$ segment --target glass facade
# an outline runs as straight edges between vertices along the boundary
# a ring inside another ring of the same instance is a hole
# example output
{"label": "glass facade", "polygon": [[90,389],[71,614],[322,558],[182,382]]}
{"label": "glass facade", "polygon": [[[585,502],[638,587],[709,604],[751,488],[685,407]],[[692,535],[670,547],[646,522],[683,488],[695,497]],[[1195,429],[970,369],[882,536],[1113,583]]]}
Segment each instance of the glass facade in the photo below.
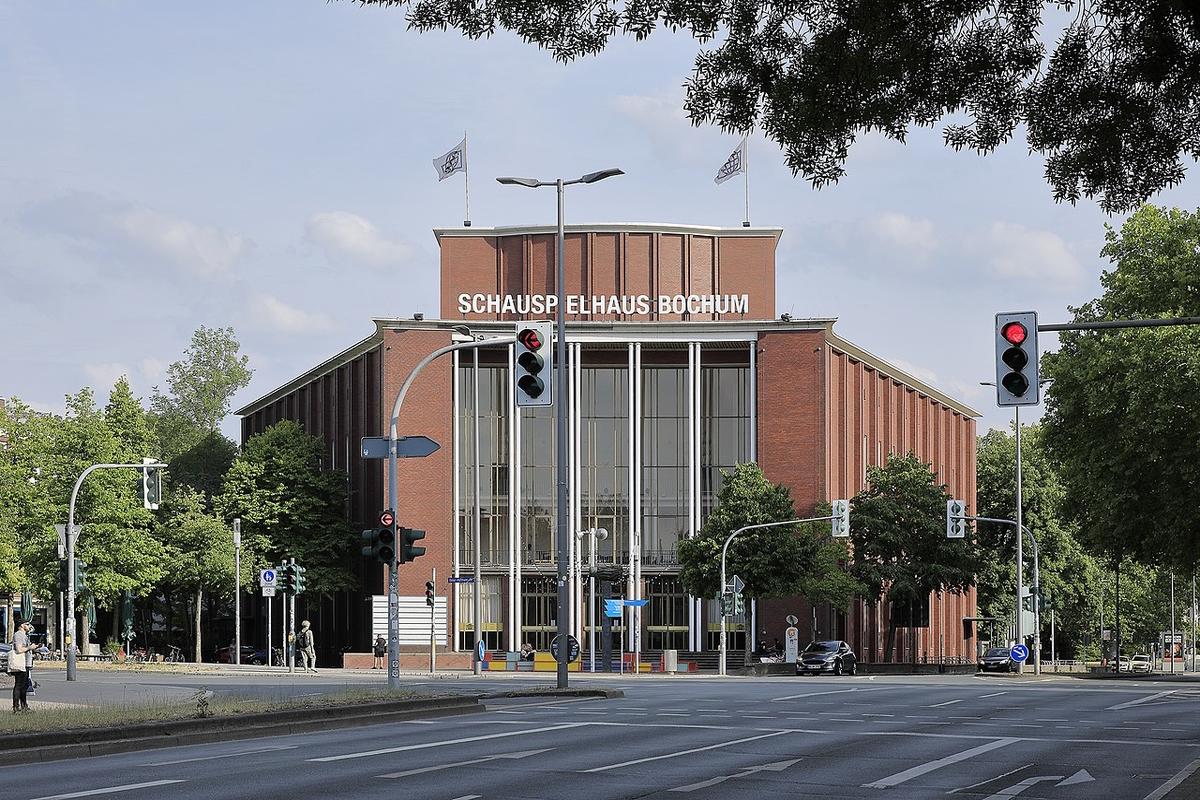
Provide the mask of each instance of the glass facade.
{"label": "glass facade", "polygon": [[[603,607],[600,587],[611,585],[612,596],[647,600],[646,605],[628,617],[639,622],[641,650],[688,650],[691,641],[708,643],[701,618],[711,613],[710,603],[694,604],[679,582],[676,544],[702,526],[721,486],[721,472],[753,457],[753,399],[749,341],[705,345],[683,342],[643,349],[639,343],[586,343],[570,348],[569,396],[578,400],[569,410],[572,505],[572,593],[571,628],[587,656],[592,624],[599,630]],[[481,569],[485,575],[483,632],[488,649],[518,649],[526,642],[545,652],[557,631],[556,455],[554,407],[511,408],[507,349],[481,350],[477,409],[474,365],[470,353],[461,357],[456,374],[457,574],[473,574],[477,479]],[[460,648],[469,649],[474,641],[471,584],[460,584],[456,623]],[[593,563],[597,570],[595,609],[591,606],[588,577]],[[607,538],[578,533],[603,528]],[[479,426],[478,458],[475,446],[475,419]],[[634,646],[633,638],[625,639],[626,651]]]}

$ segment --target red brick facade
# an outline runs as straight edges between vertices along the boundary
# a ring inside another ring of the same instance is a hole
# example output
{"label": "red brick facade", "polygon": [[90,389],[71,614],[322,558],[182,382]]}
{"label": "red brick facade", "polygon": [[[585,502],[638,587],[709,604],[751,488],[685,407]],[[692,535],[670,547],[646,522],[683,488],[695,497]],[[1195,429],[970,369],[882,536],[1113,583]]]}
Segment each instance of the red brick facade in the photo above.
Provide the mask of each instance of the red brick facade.
{"label": "red brick facade", "polygon": [[[652,344],[657,359],[668,344],[686,348],[688,341],[731,342],[751,367],[755,388],[754,452],[767,478],[790,487],[799,514],[810,513],[818,503],[852,496],[863,488],[867,465],[882,465],[889,454],[912,452],[933,466],[954,495],[975,504],[975,414],[970,409],[841,339],[832,330],[833,320],[776,319],[774,250],[781,230],[614,225],[566,230],[567,294],[581,298],[568,317],[568,341],[601,342],[610,349],[627,338]],[[386,501],[386,462],[358,458],[360,437],[388,435],[393,400],[416,364],[432,352],[453,342],[455,325],[469,324],[475,334],[512,335],[511,321],[523,315],[503,308],[463,307],[462,296],[555,296],[555,230],[533,227],[489,230],[459,229],[437,231],[442,253],[441,321],[376,319],[377,333],[240,411],[245,439],[281,419],[295,419],[329,444],[331,466],[350,471],[353,521],[369,528]],[[428,458],[400,460],[398,523],[427,531],[427,556],[401,572],[400,595],[420,596],[431,569],[437,568],[440,595],[456,563],[454,364],[448,355],[427,366],[414,381],[401,410],[397,435],[427,435],[442,446]],[[973,655],[972,642],[963,639],[961,618],[975,615],[974,591],[933,600],[930,628],[918,629],[915,641],[897,637],[897,660]],[[858,602],[845,617],[819,608],[815,634],[849,640],[865,662],[881,661],[888,609]],[[319,611],[352,649],[364,649],[370,633],[361,595],[330,600]],[[781,637],[787,615],[799,616],[802,638],[810,634],[811,610],[800,598],[759,602],[750,637]],[[735,311],[658,306],[689,295],[746,298]],[[364,594],[381,594],[383,578],[354,554],[349,557],[364,570]],[[446,641],[455,642],[455,612],[451,607]],[[544,308],[526,318],[553,318]],[[629,305],[639,297],[649,298],[641,309]]]}

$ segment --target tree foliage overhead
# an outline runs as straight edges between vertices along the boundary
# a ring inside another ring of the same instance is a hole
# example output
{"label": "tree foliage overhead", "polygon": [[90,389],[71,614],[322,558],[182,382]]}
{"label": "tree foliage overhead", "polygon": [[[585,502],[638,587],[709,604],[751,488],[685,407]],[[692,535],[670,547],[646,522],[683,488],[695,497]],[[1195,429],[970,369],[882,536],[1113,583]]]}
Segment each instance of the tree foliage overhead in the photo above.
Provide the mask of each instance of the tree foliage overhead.
{"label": "tree foliage overhead", "polygon": [[[204,433],[216,433],[223,419],[230,413],[231,399],[236,392],[248,385],[254,372],[248,366],[248,356],[237,356],[240,348],[232,328],[210,329],[202,325],[194,333],[184,359],[173,363],[167,368],[167,379],[170,396],[163,395],[156,386],[152,398],[152,408],[165,426],[173,419],[175,425],[184,424]],[[170,459],[175,453],[164,453]]]}
{"label": "tree foliage overhead", "polygon": [[410,26],[421,31],[455,29],[472,38],[488,37],[502,28],[566,61],[602,51],[612,36],[623,33],[643,40],[659,27],[690,32],[702,45],[687,88],[686,111],[694,124],[716,124],[726,131],[747,132],[759,127],[783,149],[788,167],[820,187],[842,177],[850,146],[863,134],[876,131],[903,143],[908,129],[945,122],[944,141],[953,148],[991,153],[1024,125],[1030,149],[1046,157],[1046,177],[1057,201],[1096,197],[1107,212],[1130,210],[1158,190],[1179,183],[1185,174],[1181,155],[1200,156],[1200,7],[1184,0],[1098,0],[1077,4],[1069,0],[803,0],[566,0],[550,3],[521,0],[358,0],[362,5],[405,6]]}
{"label": "tree foliage overhead", "polygon": [[[1118,558],[1126,554],[1144,563],[1166,563],[1189,572],[1200,560],[1200,464],[1194,455],[1200,429],[1200,326],[1164,327],[1062,332],[1058,352],[1043,356],[1043,374],[1055,379],[1048,392],[1044,424],[1047,445],[1055,457],[1066,488],[1066,512],[1078,523],[1080,540],[1094,552]],[[1102,275],[1103,296],[1073,310],[1075,322],[1200,316],[1200,215],[1146,205],[1125,221],[1119,232],[1109,228],[1103,253],[1116,267]]]}

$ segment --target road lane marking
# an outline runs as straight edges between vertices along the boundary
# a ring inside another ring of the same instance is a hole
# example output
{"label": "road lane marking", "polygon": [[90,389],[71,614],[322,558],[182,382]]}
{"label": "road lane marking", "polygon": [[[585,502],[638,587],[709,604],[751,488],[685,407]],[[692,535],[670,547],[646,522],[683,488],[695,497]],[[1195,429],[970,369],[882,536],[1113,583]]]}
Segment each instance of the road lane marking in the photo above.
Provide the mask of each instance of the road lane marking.
{"label": "road lane marking", "polygon": [[1061,781],[1066,776],[1058,775],[1056,776],[1035,776],[1027,778],[1020,782],[999,792],[990,795],[986,800],[1006,800],[1006,798],[1014,797],[1020,794],[1026,789],[1031,787],[1041,782],[1052,781]]}
{"label": "road lane marking", "polygon": [[962,699],[955,699],[936,704],[924,706],[924,707],[929,708],[937,708],[951,705],[962,702]]}
{"label": "road lane marking", "polygon": [[1145,798],[1145,800],[1163,800],[1168,794],[1196,771],[1200,766],[1200,759],[1196,759],[1189,764],[1177,774]]}
{"label": "road lane marking", "polygon": [[982,695],[981,694],[980,699],[984,699],[989,698],[1000,696],[1009,693],[1006,691],[998,692]]}
{"label": "road lane marking", "polygon": [[153,767],[212,760],[234,757],[293,749],[298,749],[299,745],[280,745],[276,746],[263,747],[247,750],[241,750],[235,753],[230,753],[166,761],[150,762],[141,766]]}
{"label": "road lane marking", "polygon": [[887,789],[936,770],[1015,743],[1021,740],[1014,738],[1003,738],[939,759],[916,766],[871,783],[861,784],[865,788]]}
{"label": "road lane marking", "polygon": [[507,732],[446,740],[345,754],[342,755],[305,759],[312,762],[330,762],[410,751],[474,742],[532,734],[551,732],[585,726],[589,723],[569,723],[549,727]]}
{"label": "road lane marking", "polygon": [[484,763],[504,759],[520,759],[550,751],[554,748],[545,748],[543,749],[531,750],[491,755],[471,760],[454,762],[380,775],[375,777],[391,779],[405,777],[448,769]]}
{"label": "road lane marking", "polygon": [[594,768],[583,770],[584,773],[590,773],[601,772],[640,764],[698,753],[777,736],[794,732],[791,730],[780,730],[759,735],[692,749],[650,757],[621,762]]}
{"label": "road lane marking", "polygon": [[880,687],[874,688],[852,687],[851,688],[823,691],[817,691],[806,693],[773,698],[768,702],[778,702],[845,693],[868,692],[891,691],[894,687]]}
{"label": "road lane marking", "polygon": [[1174,690],[1167,690],[1156,694],[1147,696],[1109,707],[1105,709],[1109,711],[1122,710],[1142,704],[1160,699],[1160,698],[1174,694]]}
{"label": "road lane marking", "polygon": [[689,792],[710,787],[731,779],[745,777],[765,771],[782,772],[802,759],[792,759],[784,761],[742,768],[738,773],[720,776],[704,781],[684,786],[676,787],[668,790],[674,792]]}
{"label": "road lane marking", "polygon": [[157,781],[100,788],[97,789],[32,798],[31,800],[66,800],[70,798],[76,798],[101,795],[186,782],[185,780],[160,780]]}

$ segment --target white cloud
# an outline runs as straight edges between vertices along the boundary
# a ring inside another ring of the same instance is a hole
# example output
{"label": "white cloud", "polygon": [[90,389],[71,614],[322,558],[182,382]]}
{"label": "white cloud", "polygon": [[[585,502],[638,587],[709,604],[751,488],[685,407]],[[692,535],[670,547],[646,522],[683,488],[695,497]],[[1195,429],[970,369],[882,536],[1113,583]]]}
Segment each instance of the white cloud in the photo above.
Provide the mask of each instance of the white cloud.
{"label": "white cloud", "polygon": [[885,212],[866,220],[862,227],[877,242],[890,247],[899,247],[918,255],[927,255],[938,249],[939,244],[936,236],[934,223],[928,219],[911,217],[895,212]]}
{"label": "white cloud", "polygon": [[32,204],[24,211],[23,220],[34,229],[71,238],[75,247],[84,254],[85,263],[93,263],[100,254],[104,260],[124,265],[145,261],[148,255],[156,264],[163,259],[192,273],[208,278],[224,276],[246,247],[246,241],[241,234],[210,225],[201,225],[179,216],[145,206],[111,199],[89,192],[73,192],[44,202]]}
{"label": "white cloud", "polygon": [[177,216],[143,207],[130,207],[114,215],[114,221],[119,231],[123,233],[133,242],[152,252],[159,254],[192,271],[207,277],[216,277],[227,272],[244,248],[245,240],[240,234],[211,226],[203,226]]}
{"label": "white cloud", "polygon": [[252,317],[260,322],[259,326],[280,334],[301,334],[305,335],[324,334],[334,329],[331,319],[322,312],[306,312],[288,305],[272,295],[260,294],[253,303],[254,313]]}
{"label": "white cloud", "polygon": [[311,215],[307,223],[307,238],[324,249],[332,259],[347,259],[364,264],[378,267],[395,265],[410,260],[416,249],[406,241],[389,239],[381,233],[375,225],[365,218],[349,212],[322,212]]}
{"label": "white cloud", "polygon": [[986,230],[965,239],[968,249],[972,250],[980,263],[986,264],[990,275],[997,279],[1035,278],[1043,282],[1073,284],[1086,278],[1083,268],[1059,235],[1045,231],[1031,230],[1019,224],[995,220]]}
{"label": "white cloud", "polygon": [[116,362],[97,364],[82,364],[82,369],[101,407],[106,404],[108,393],[121,377],[130,375],[131,371],[128,365]]}

